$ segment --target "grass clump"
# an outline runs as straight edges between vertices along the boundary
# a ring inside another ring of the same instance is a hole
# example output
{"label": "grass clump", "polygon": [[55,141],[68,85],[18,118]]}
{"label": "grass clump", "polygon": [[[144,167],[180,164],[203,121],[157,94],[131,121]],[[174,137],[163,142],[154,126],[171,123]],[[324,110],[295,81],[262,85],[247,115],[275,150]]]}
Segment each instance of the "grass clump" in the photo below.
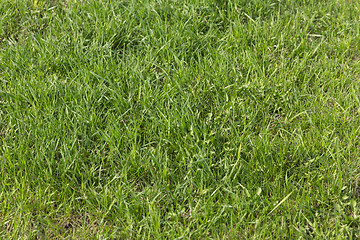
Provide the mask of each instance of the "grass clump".
{"label": "grass clump", "polygon": [[5,239],[178,239],[252,239],[301,238],[310,239],[359,239],[359,125],[359,17],[360,4],[356,1],[259,1],[215,1],[211,0],[149,1],[30,1],[8,0],[0,3],[0,236]]}

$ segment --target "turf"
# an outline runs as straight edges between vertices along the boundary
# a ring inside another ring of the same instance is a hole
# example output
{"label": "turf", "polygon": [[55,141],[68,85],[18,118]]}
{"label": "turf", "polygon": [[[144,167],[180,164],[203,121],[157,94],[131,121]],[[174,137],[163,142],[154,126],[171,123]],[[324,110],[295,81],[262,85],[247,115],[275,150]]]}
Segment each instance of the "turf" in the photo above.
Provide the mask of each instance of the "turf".
{"label": "turf", "polygon": [[40,1],[2,0],[0,7],[0,239],[356,239],[360,238],[359,204],[360,200],[360,109],[360,55],[360,2],[355,0],[168,0],[66,0]]}

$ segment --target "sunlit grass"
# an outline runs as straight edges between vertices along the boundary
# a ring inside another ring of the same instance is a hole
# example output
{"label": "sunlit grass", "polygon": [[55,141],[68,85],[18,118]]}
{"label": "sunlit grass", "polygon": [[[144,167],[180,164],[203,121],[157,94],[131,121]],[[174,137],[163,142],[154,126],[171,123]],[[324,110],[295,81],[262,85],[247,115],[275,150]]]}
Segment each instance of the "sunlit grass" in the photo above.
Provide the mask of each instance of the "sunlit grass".
{"label": "sunlit grass", "polygon": [[237,1],[193,0],[165,1],[104,1],[46,1],[4,0],[0,5],[0,239],[240,239],[355,239],[359,238],[359,135],[360,131],[359,108],[359,83],[360,5],[358,1],[281,1],[265,0]]}

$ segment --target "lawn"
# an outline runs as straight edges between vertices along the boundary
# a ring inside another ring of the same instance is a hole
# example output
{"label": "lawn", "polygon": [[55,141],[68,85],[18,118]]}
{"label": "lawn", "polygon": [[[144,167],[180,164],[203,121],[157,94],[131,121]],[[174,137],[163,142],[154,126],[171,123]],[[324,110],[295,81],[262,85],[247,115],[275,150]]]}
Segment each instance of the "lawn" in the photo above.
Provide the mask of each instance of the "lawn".
{"label": "lawn", "polygon": [[0,8],[0,239],[360,239],[360,2],[356,0],[80,0],[1,0]]}

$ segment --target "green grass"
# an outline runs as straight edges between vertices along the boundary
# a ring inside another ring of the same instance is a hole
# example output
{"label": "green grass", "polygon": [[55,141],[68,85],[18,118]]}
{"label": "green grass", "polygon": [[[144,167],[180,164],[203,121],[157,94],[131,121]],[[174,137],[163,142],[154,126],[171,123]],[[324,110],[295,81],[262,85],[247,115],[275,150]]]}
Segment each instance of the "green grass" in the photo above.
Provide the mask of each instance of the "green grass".
{"label": "green grass", "polygon": [[355,0],[168,0],[116,0],[50,1],[2,0],[0,7],[0,239],[360,239],[360,109],[360,2]]}

